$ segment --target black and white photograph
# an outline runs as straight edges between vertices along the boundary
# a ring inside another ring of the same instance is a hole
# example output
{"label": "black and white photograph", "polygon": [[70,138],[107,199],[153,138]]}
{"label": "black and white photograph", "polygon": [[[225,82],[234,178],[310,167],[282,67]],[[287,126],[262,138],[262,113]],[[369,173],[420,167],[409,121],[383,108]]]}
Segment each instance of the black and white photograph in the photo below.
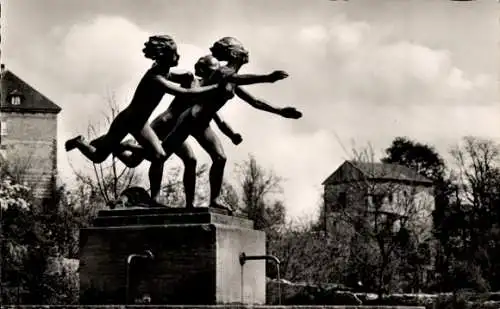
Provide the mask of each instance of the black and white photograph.
{"label": "black and white photograph", "polygon": [[3,308],[122,307],[215,308],[322,308],[500,309],[500,17],[498,0],[0,0],[0,304]]}

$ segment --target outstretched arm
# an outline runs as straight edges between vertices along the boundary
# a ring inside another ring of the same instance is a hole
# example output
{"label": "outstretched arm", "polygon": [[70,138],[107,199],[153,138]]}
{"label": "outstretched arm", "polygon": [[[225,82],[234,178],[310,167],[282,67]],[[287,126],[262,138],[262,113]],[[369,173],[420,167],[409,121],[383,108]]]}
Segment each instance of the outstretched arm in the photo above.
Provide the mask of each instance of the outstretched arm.
{"label": "outstretched arm", "polygon": [[256,98],[244,90],[240,87],[236,87],[235,90],[235,94],[244,101],[251,105],[253,107],[257,109],[276,114],[280,114],[280,109],[272,106]]}
{"label": "outstretched arm", "polygon": [[223,134],[224,134],[229,138],[230,138],[235,145],[237,145],[241,143],[242,139],[241,135],[234,132],[227,122],[226,122],[217,114],[215,114],[213,118],[214,121],[217,125]]}
{"label": "outstretched arm", "polygon": [[219,90],[218,88],[226,84],[224,83],[216,84],[208,86],[197,87],[188,89],[181,87],[162,76],[157,75],[153,78],[162,85],[164,86],[165,92],[174,96],[181,95],[188,95],[207,94]]}
{"label": "outstretched arm", "polygon": [[302,113],[298,111],[292,107],[278,108],[271,105],[261,100],[256,98],[244,90],[240,87],[235,87],[235,94],[240,98],[255,108],[261,110],[280,115],[283,117],[297,119],[302,117]]}
{"label": "outstretched arm", "polygon": [[192,82],[194,78],[194,74],[192,72],[188,71],[184,72],[169,72],[168,77],[167,75],[167,80],[183,85]]}
{"label": "outstretched arm", "polygon": [[260,83],[273,83],[279,80],[284,79],[288,77],[288,73],[284,71],[275,71],[269,74],[261,74],[234,74],[227,77],[227,82],[236,84],[237,85],[248,85]]}

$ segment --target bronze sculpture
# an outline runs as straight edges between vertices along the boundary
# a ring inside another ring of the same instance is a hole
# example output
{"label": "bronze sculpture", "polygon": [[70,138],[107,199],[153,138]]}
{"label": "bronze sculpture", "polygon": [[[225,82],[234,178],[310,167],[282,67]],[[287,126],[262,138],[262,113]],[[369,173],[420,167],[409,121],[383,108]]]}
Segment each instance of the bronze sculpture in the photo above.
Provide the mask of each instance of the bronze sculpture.
{"label": "bronze sculpture", "polygon": [[[271,83],[289,76],[285,71],[278,71],[265,75],[256,75],[252,74],[238,75],[238,71],[248,60],[248,52],[239,41],[231,37],[225,37],[217,41],[210,49],[212,54],[199,59],[195,67],[196,78],[192,73],[177,74],[169,72],[170,67],[176,66],[179,58],[174,40],[168,35],[150,37],[143,50],[144,56],[155,61],[153,67],[147,71],[138,86],[133,99],[129,106],[115,118],[107,134],[87,144],[81,136],[68,140],[65,145],[67,151],[77,148],[88,158],[95,163],[101,163],[112,153],[129,167],[135,167],[145,159],[151,162],[149,173],[152,205],[159,205],[159,197],[164,163],[174,152],[181,158],[185,166],[183,178],[186,196],[186,208],[192,208],[193,204],[196,175],[196,159],[186,139],[191,134],[209,154],[213,162],[210,172],[210,207],[227,209],[219,200],[226,158],[221,143],[210,126],[211,119],[217,124],[223,133],[237,145],[242,141],[241,135],[236,133],[217,114],[218,110],[236,94],[253,107],[289,118],[299,119],[302,114],[293,107],[276,108],[252,96],[239,86],[260,83]],[[160,115],[149,125],[147,120],[166,92],[175,97],[168,109]],[[136,140],[138,145],[128,141],[121,142],[129,132]],[[219,61],[227,61],[227,66],[220,66]]]}

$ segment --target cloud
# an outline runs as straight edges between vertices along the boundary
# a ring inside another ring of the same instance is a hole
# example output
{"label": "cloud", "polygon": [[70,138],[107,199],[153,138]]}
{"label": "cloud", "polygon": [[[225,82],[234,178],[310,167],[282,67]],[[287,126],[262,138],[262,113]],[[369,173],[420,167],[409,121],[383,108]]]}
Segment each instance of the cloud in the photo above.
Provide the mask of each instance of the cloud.
{"label": "cloud", "polygon": [[328,175],[332,171],[342,162],[338,155],[344,154],[339,144],[335,142],[335,138],[332,133],[326,130],[322,130],[309,134],[287,134],[285,129],[284,132],[274,132],[261,149],[257,155],[257,158],[264,162],[265,166],[272,166],[277,174],[284,178],[283,185],[286,193],[285,198],[286,205],[289,205],[288,214],[294,218],[309,215],[316,212],[321,199],[322,190],[321,183]]}
{"label": "cloud", "polygon": [[[356,103],[385,105],[458,104],[490,104],[494,102],[495,94],[495,81],[493,76],[482,75],[470,76],[454,65],[452,52],[430,48],[419,43],[391,38],[391,33],[386,33],[385,29],[380,29],[363,22],[347,20],[345,17],[335,18],[329,25],[312,25],[303,27],[298,33],[297,40],[304,46],[309,46],[316,52],[323,43],[326,58],[321,58],[325,69],[324,79],[320,78],[313,80],[317,82],[323,80],[332,82],[335,86],[329,91],[333,98],[340,98]],[[322,89],[326,91],[329,85],[324,85]],[[311,64],[312,69],[317,65]]]}
{"label": "cloud", "polygon": [[321,44],[325,43],[328,39],[329,35],[327,30],[324,26],[320,25],[312,25],[302,28],[299,32],[299,39],[303,41],[304,43],[309,44],[313,43],[317,44]]}
{"label": "cloud", "polygon": [[68,65],[67,70],[62,70],[63,75],[72,72],[73,78],[70,80],[75,89],[83,92],[94,91],[99,84],[108,87],[116,87],[126,82],[138,70],[147,62],[141,56],[141,50],[148,34],[129,21],[121,17],[105,16],[100,16],[85,23],[73,25],[65,36],[60,48],[61,59]]}

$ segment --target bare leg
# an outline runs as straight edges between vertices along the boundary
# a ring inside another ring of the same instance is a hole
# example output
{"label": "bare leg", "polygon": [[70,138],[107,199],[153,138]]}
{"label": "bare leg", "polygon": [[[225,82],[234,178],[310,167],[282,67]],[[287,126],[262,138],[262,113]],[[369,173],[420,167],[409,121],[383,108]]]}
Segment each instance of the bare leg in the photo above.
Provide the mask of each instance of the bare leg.
{"label": "bare leg", "polygon": [[[65,145],[66,151],[70,151],[76,148],[86,157],[94,163],[101,163],[106,160],[111,152],[109,147],[99,147],[96,145],[104,145],[102,146],[108,145],[112,143],[112,141],[103,143],[97,143],[93,142],[89,143],[80,135],[76,137],[66,141]],[[112,140],[116,141],[117,139],[112,138],[105,135],[102,140],[104,141],[108,140]]]}
{"label": "bare leg", "polygon": [[[185,196],[186,208],[194,208],[194,202],[196,179],[196,166],[197,164],[195,156],[188,142],[184,141],[175,151],[175,153],[183,162],[184,166],[183,181]],[[177,111],[169,109],[151,122],[151,126],[160,139],[165,139],[171,131],[180,130],[176,126],[178,120],[182,113],[179,115]],[[188,113],[187,113],[183,117],[187,117]]]}
{"label": "bare leg", "polygon": [[221,203],[220,196],[223,179],[225,165],[227,160],[220,140],[210,126],[208,126],[203,130],[193,135],[201,146],[207,151],[211,158],[213,163],[209,173],[210,183],[210,207],[229,209]]}
{"label": "bare leg", "polygon": [[162,147],[161,142],[148,123],[138,134],[133,134],[136,139],[140,145],[144,148],[145,153],[147,153],[151,164],[149,171],[149,175],[152,201],[156,205],[159,201],[159,197],[163,172],[164,161],[168,158],[165,153]]}
{"label": "bare leg", "polygon": [[120,113],[112,123],[106,135],[100,137],[92,141],[90,144],[85,141],[81,135],[66,141],[65,145],[66,151],[70,151],[76,148],[85,156],[94,163],[101,163],[106,160],[111,153],[113,148],[117,146],[120,142],[127,135],[129,126],[126,114]]}
{"label": "bare leg", "polygon": [[190,209],[194,207],[194,202],[196,179],[196,166],[197,162],[193,152],[189,144],[185,141],[175,153],[183,161],[184,167],[183,182],[185,194],[186,204],[186,208]]}
{"label": "bare leg", "polygon": [[121,143],[117,150],[112,153],[129,168],[134,168],[144,161],[145,157],[144,150],[141,146],[132,144],[132,143],[127,141]]}
{"label": "bare leg", "polygon": [[[192,128],[196,125],[195,122],[196,118],[192,115],[192,111],[189,109],[180,115],[175,126],[164,140],[162,144],[167,159],[183,144],[190,134]],[[160,192],[165,160],[151,161],[150,171],[149,169],[151,194],[153,200],[158,202]]]}

